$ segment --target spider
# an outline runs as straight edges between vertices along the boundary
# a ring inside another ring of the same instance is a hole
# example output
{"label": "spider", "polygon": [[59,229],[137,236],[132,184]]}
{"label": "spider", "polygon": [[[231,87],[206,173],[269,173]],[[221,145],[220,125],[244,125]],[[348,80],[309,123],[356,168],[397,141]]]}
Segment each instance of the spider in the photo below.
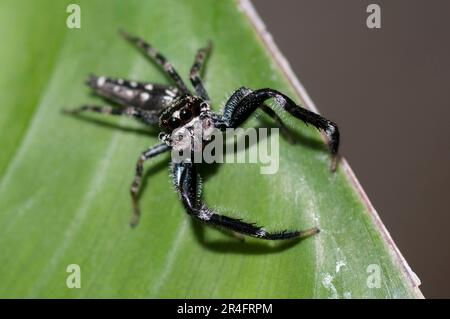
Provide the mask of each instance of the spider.
{"label": "spider", "polygon": [[[131,226],[136,226],[139,220],[138,193],[142,178],[144,162],[170,150],[179,148],[178,139],[172,138],[181,132],[187,133],[192,140],[194,128],[200,126],[204,143],[209,143],[211,129],[215,128],[223,131],[228,128],[236,128],[247,120],[258,108],[274,119],[282,132],[288,129],[275,112],[264,102],[273,98],[281,108],[296,118],[323,131],[328,138],[328,144],[332,159],[332,171],[336,166],[339,143],[339,129],[334,123],[315,113],[296,105],[289,97],[273,89],[268,88],[252,90],[243,86],[233,93],[226,103],[222,115],[211,111],[210,99],[200,77],[203,65],[212,48],[212,43],[198,50],[190,72],[190,81],[195,90],[195,94],[190,91],[173,66],[166,58],[147,42],[120,29],[120,34],[147,57],[155,62],[174,82],[174,86],[126,80],[124,79],[90,75],[87,85],[100,95],[119,106],[110,106],[86,105],[65,111],[72,114],[88,111],[119,116],[123,115],[135,118],[151,126],[158,126],[162,131],[159,135],[160,143],[144,151],[137,160],[135,176],[131,186],[131,195],[133,207],[133,217],[130,222]],[[187,213],[194,218],[209,225],[229,231],[241,237],[245,235],[267,240],[279,240],[308,237],[319,232],[317,227],[302,231],[292,231],[270,232],[255,224],[223,215],[211,209],[202,201],[200,184],[201,180],[196,163],[187,161],[177,162],[172,161],[171,165],[172,177],[175,188]]]}

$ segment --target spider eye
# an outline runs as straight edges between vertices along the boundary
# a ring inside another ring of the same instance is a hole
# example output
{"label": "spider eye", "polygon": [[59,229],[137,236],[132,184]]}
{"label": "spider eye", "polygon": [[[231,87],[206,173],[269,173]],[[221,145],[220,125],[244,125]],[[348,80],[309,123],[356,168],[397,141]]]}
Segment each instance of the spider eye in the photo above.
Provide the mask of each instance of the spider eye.
{"label": "spider eye", "polygon": [[183,108],[183,110],[182,108],[179,114],[181,120],[186,121],[191,119],[192,118],[192,114],[191,110],[187,108]]}
{"label": "spider eye", "polygon": [[180,119],[175,117],[171,117],[168,122],[168,126],[172,129],[178,128],[179,127],[181,123]]}

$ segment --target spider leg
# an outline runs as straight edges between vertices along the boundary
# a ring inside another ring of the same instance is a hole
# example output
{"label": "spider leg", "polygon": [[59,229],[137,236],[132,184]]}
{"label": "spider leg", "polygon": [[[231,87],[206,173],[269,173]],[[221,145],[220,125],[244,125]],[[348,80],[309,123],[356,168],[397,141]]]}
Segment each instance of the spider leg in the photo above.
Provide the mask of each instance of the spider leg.
{"label": "spider leg", "polygon": [[196,219],[209,225],[219,227],[241,234],[268,240],[278,240],[307,237],[315,234],[319,232],[318,228],[313,228],[303,231],[295,231],[269,232],[253,223],[245,222],[239,219],[229,217],[220,214],[208,208],[201,200],[201,186],[200,188],[201,179],[197,171],[195,164],[182,162],[173,164],[173,180],[176,188],[180,195],[183,204],[188,214]]}
{"label": "spider leg", "polygon": [[172,101],[179,95],[178,89],[172,86],[142,82],[110,77],[90,75],[86,83],[90,87],[99,95],[104,97],[122,106],[132,106],[146,110],[161,111],[169,106]]}
{"label": "spider leg", "polygon": [[[286,137],[289,143],[293,144],[295,143],[295,139],[292,135],[288,128],[283,122],[281,118],[277,114],[277,113],[264,103],[259,105],[260,109],[268,115],[273,119],[283,135]],[[243,98],[244,97],[252,92],[250,89],[243,87],[234,92],[227,102],[224,112],[228,113],[229,111],[238,107],[238,105]],[[222,122],[221,126],[226,126],[226,124]],[[223,119],[223,118],[218,120],[219,124]]]}
{"label": "spider leg", "polygon": [[156,156],[169,150],[171,148],[165,144],[159,144],[152,147],[143,152],[139,158],[136,164],[136,168],[135,175],[133,182],[131,186],[130,191],[132,199],[133,209],[133,216],[130,222],[130,226],[134,227],[138,224],[140,216],[140,210],[138,204],[138,196],[139,188],[141,184],[143,172],[143,166],[144,162]]}
{"label": "spider leg", "polygon": [[202,98],[207,101],[210,100],[206,90],[203,85],[200,74],[201,74],[204,63],[210,52],[212,48],[212,42],[209,40],[207,46],[198,50],[193,64],[190,71],[190,80],[195,89],[196,93]]}
{"label": "spider leg", "polygon": [[64,109],[63,111],[68,114],[78,114],[84,112],[93,112],[112,115],[121,116],[127,116],[132,117],[151,125],[156,125],[159,121],[158,113],[153,111],[147,110],[143,110],[139,108],[131,106],[121,108],[110,106],[84,105],[78,108],[70,109]]}
{"label": "spider leg", "polygon": [[119,30],[120,34],[129,42],[144,52],[145,55],[154,61],[160,66],[162,67],[165,72],[169,75],[176,84],[179,89],[185,94],[189,94],[190,93],[187,87],[171,63],[160,53],[153,47],[142,39],[138,37],[132,35],[122,30]]}
{"label": "spider leg", "polygon": [[264,104],[260,105],[261,110],[262,110],[274,120],[281,133],[282,134],[286,137],[287,141],[292,144],[295,144],[295,139],[289,130],[287,126],[283,123],[282,119],[278,116],[276,112],[270,108],[270,107],[263,103]]}
{"label": "spider leg", "polygon": [[311,124],[318,129],[324,131],[328,138],[330,152],[333,157],[331,168],[334,171],[336,167],[339,144],[339,131],[337,125],[322,116],[299,106],[287,96],[275,90],[269,88],[252,91],[246,88],[241,88],[234,93],[226,103],[222,117],[216,117],[216,126],[221,129],[229,128],[234,128],[240,125],[250,117],[250,115],[268,99],[274,98],[277,104],[293,116],[301,120],[307,124]]}

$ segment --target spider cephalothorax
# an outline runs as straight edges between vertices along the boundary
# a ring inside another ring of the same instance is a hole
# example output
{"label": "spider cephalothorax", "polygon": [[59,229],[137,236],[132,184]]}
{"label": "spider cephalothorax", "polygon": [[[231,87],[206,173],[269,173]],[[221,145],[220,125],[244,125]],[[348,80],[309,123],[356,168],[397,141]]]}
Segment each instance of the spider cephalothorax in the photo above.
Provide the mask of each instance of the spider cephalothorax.
{"label": "spider cephalothorax", "polygon": [[159,123],[160,127],[166,130],[159,135],[160,140],[169,146],[178,151],[190,149],[194,151],[209,141],[215,127],[211,115],[210,106],[206,101],[199,97],[191,95],[185,95],[178,98],[165,110],[160,114]]}
{"label": "spider cephalothorax", "polygon": [[178,98],[165,110],[161,113],[160,118],[159,125],[164,128],[169,132],[171,132],[177,128],[186,124],[192,120],[200,115],[202,107],[205,106],[209,109],[209,107],[205,101],[198,97],[190,95],[185,95]]}
{"label": "spider cephalothorax", "polygon": [[[131,187],[132,202],[134,209],[133,226],[137,224],[140,214],[137,196],[142,177],[144,162],[160,154],[173,149],[179,152],[189,149],[195,151],[197,145],[203,145],[209,142],[215,129],[222,130],[239,127],[259,108],[275,120],[282,133],[288,133],[287,128],[275,112],[264,102],[273,98],[280,107],[293,116],[323,131],[329,140],[329,146],[333,159],[331,169],[335,169],[339,143],[339,131],[334,123],[315,113],[296,105],[291,99],[282,93],[269,88],[253,90],[243,87],[235,91],[226,103],[222,114],[215,113],[211,110],[209,97],[200,78],[200,71],[211,48],[211,43],[206,47],[198,50],[190,75],[191,82],[195,89],[195,94],[192,94],[172,65],[155,49],[140,38],[121,32],[126,39],[143,51],[145,55],[161,66],[174,82],[176,87],[165,85],[101,77],[91,76],[87,83],[91,87],[100,95],[119,105],[117,106],[100,106],[86,105],[68,112],[75,113],[83,111],[91,111],[116,115],[126,115],[138,119],[151,126],[158,126],[163,130],[159,136],[161,143],[144,151],[137,161],[135,177]],[[187,213],[193,217],[212,226],[220,227],[237,233],[270,240],[307,237],[318,232],[316,227],[303,231],[269,232],[253,223],[248,223],[238,219],[225,216],[211,209],[201,199],[200,176],[197,169],[197,164],[190,161],[172,161],[173,182]]]}

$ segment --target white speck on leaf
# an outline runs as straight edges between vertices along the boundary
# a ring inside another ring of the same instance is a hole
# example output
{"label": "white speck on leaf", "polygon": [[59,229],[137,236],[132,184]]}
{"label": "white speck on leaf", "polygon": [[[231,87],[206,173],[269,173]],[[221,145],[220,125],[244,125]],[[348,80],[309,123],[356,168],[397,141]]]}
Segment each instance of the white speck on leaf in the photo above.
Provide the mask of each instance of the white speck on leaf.
{"label": "white speck on leaf", "polygon": [[340,260],[341,261],[337,261],[336,264],[336,273],[340,273],[339,272],[341,268],[342,267],[346,265],[346,263],[345,262]]}
{"label": "white speck on leaf", "polygon": [[322,283],[326,289],[327,288],[331,293],[331,297],[330,295],[329,299],[337,299],[338,297],[337,291],[335,287],[332,282],[334,278],[331,274],[328,273],[327,272],[323,278]]}

